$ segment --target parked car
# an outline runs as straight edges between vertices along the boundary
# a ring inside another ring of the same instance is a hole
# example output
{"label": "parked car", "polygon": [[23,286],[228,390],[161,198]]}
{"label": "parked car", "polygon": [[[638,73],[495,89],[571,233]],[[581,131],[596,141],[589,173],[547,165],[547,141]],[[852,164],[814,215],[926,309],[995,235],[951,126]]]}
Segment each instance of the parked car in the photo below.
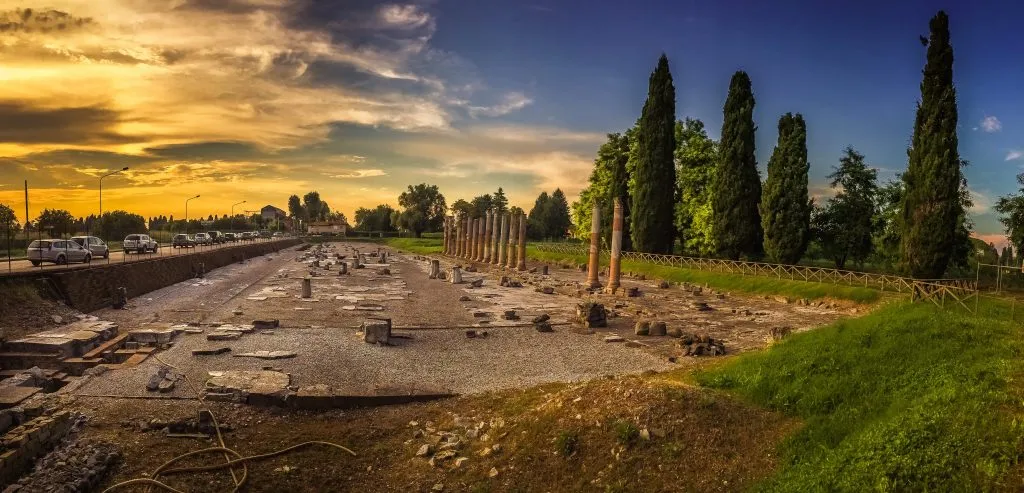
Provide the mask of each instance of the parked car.
{"label": "parked car", "polygon": [[241,235],[241,239],[244,241],[249,241],[253,239],[253,235],[252,232],[242,232]]}
{"label": "parked car", "polygon": [[272,237],[272,233],[268,230],[264,230],[259,232],[259,237],[262,238],[268,238]]}
{"label": "parked car", "polygon": [[91,252],[72,240],[49,239],[47,240],[35,240],[31,242],[27,249],[27,257],[34,266],[38,266],[43,262],[51,262],[57,264],[67,264],[71,262],[82,262],[87,263],[91,262],[92,256]]}
{"label": "parked car", "polygon": [[225,233],[224,236],[224,241],[227,242],[233,243],[238,241],[238,236],[234,233]]}
{"label": "parked car", "polygon": [[172,248],[191,248],[196,246],[196,242],[193,238],[186,234],[178,234],[173,237],[172,242]]}
{"label": "parked car", "polygon": [[108,258],[110,254],[108,245],[100,238],[93,236],[75,236],[70,239],[90,251],[93,257]]}
{"label": "parked car", "polygon": [[207,233],[203,233],[201,232],[194,235],[194,241],[196,245],[207,245],[212,244],[212,240]]}
{"label": "parked car", "polygon": [[224,243],[225,240],[222,233],[219,231],[210,231],[206,233],[209,235],[212,244],[219,244]]}
{"label": "parked car", "polygon": [[133,234],[126,237],[123,243],[123,251],[126,253],[131,252],[135,252],[140,254],[148,252],[157,252],[159,248],[159,244],[148,235],[144,234]]}
{"label": "parked car", "polygon": [[273,233],[273,236],[277,238],[283,237],[283,233],[279,231]]}

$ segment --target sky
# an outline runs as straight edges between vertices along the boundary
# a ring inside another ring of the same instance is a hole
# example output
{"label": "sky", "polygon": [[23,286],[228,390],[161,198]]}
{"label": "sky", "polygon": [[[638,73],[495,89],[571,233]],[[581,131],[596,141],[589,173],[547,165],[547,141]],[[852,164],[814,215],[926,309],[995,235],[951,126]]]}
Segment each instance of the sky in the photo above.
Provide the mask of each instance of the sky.
{"label": "sky", "polygon": [[24,222],[24,180],[29,180],[31,218],[45,208],[63,208],[81,216],[99,212],[99,175],[127,166],[129,171],[103,179],[103,209],[182,218],[188,196],[190,215],[226,214],[237,201],[236,212],[271,204],[285,209],[288,195],[314,191],[351,219],[356,208],[392,204],[408,184],[436,183],[450,203],[503,188],[513,204],[529,209],[538,193],[561,188],[572,201],[585,185],[596,151],[608,132],[622,132],[636,121],[646,96],[648,78],[662,52],[668,55],[676,87],[678,116],[702,119],[717,140],[729,79],[735,70],[745,70],[753,80],[758,161],[763,172],[777,137],[777,118],[787,112],[801,112],[808,124],[811,194],[821,199],[830,194],[826,178],[846,145],[853,145],[887,181],[905,168],[926,51],[917,37],[928,34],[928,19],[942,8],[950,17],[960,122],[959,142],[974,203],[975,234],[1002,245],[1002,228],[992,206],[999,196],[1018,191],[1015,177],[1024,165],[1024,75],[1024,40],[1018,26],[1024,7],[1010,2],[849,1],[833,2],[725,0],[718,2],[690,0],[611,2],[588,0],[410,0],[394,3],[359,0],[0,0],[0,202],[11,206]]}

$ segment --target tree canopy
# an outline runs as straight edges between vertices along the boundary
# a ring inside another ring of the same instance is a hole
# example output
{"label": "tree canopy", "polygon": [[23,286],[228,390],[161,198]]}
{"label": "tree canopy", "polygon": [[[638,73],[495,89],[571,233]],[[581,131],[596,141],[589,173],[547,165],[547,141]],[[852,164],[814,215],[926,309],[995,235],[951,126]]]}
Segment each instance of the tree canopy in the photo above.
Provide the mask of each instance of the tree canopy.
{"label": "tree canopy", "polygon": [[780,118],[778,125],[778,142],[768,163],[760,210],[764,235],[764,249],[770,261],[789,264],[796,264],[805,253],[809,240],[811,206],[808,194],[808,178],[809,164],[807,159],[806,128],[802,115],[787,113]]}
{"label": "tree canopy", "polygon": [[719,164],[713,187],[715,191],[712,202],[714,222],[713,230],[716,245],[720,254],[731,259],[747,258],[758,259],[763,255],[763,231],[759,209],[761,198],[761,183],[755,155],[755,126],[753,121],[754,97],[749,76],[744,71],[738,71],[732,77],[728,94],[723,111],[724,116],[719,151]]}
{"label": "tree canopy", "polygon": [[422,233],[426,231],[438,231],[443,224],[445,213],[447,207],[444,196],[440,192],[437,186],[422,183],[414,186],[409,185],[407,190],[399,196],[399,205],[404,208],[398,219],[398,225],[413,232],[417,238],[421,237]]}
{"label": "tree canopy", "polygon": [[676,183],[674,155],[676,149],[675,134],[676,107],[675,92],[667,58],[663,53],[649,80],[648,96],[643,108],[637,132],[636,163],[631,176],[631,212],[630,217],[633,248],[643,252],[658,253],[672,253],[675,236],[675,215]]}

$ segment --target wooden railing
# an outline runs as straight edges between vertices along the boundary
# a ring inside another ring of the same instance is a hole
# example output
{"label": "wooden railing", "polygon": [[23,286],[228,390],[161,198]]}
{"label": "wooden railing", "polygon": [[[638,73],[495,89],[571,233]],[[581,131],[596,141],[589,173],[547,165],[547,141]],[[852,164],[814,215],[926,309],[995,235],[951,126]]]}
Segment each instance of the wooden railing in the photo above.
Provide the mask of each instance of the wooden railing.
{"label": "wooden railing", "polygon": [[[739,261],[635,252],[622,252],[622,258],[626,260],[698,270],[758,276],[766,276],[812,282],[839,284],[912,294],[913,300],[929,300],[941,305],[948,300],[966,306],[966,300],[977,295],[978,288],[976,280],[960,279],[940,279],[920,280],[892,275],[861,272],[830,268],[746,261]],[[588,248],[583,245],[551,243],[536,243],[534,247],[541,251],[574,255],[588,255]],[[611,253],[603,248],[600,256],[607,258]]]}

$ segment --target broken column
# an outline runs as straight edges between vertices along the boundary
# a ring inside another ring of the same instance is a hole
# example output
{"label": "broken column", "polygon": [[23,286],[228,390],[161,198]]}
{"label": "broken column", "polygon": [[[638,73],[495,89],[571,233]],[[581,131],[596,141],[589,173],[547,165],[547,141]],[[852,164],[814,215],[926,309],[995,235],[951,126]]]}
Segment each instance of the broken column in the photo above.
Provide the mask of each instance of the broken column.
{"label": "broken column", "polygon": [[621,253],[623,230],[623,209],[621,199],[617,197],[614,200],[611,248],[611,255],[609,267],[609,277],[607,287],[608,292],[614,294],[620,286],[621,268]]}
{"label": "broken column", "polygon": [[446,215],[443,219],[443,245],[442,254],[447,255],[449,254],[450,240],[450,224],[449,219]]}
{"label": "broken column", "polygon": [[493,227],[494,213],[489,210],[486,213],[484,236],[484,247],[483,262],[490,263],[492,258],[491,244],[489,240],[493,232]]}
{"label": "broken column", "polygon": [[453,284],[459,284],[463,283],[461,272],[461,268],[458,266],[453,266],[451,270],[450,281]]}
{"label": "broken column", "polygon": [[435,259],[431,259],[430,264],[429,279],[436,279],[440,272],[440,265],[439,260]]}
{"label": "broken column", "polygon": [[508,238],[509,218],[507,213],[503,213],[501,217],[500,229],[498,239],[498,250],[499,252],[496,265],[501,266],[505,264],[507,257],[507,244]]}
{"label": "broken column", "polygon": [[518,242],[519,240],[517,262],[517,270],[524,271],[527,269],[526,264],[526,242],[527,220],[525,213],[521,213],[519,221],[519,235]]}
{"label": "broken column", "polygon": [[462,220],[463,226],[463,232],[461,244],[461,253],[459,256],[462,258],[467,258],[468,252],[468,242],[471,232],[470,234],[471,229],[470,228],[471,221],[467,214],[467,217]]}
{"label": "broken column", "polygon": [[462,225],[461,221],[455,221],[455,241],[450,255],[458,256],[461,252]]}
{"label": "broken column", "polygon": [[467,258],[472,261],[476,261],[477,253],[476,255],[477,250],[479,235],[480,219],[475,217],[472,221],[470,230],[471,234],[470,243],[470,250],[469,254]]}
{"label": "broken column", "polygon": [[478,230],[477,247],[477,253],[476,260],[481,262],[484,261],[484,257],[486,230],[486,217],[482,217],[480,220],[480,226]]}
{"label": "broken column", "polygon": [[341,262],[339,265],[339,276],[342,275],[347,275],[348,271],[347,266],[348,266],[347,262]]}
{"label": "broken column", "polygon": [[302,298],[311,298],[311,279],[308,275],[302,279],[302,295],[301,293]]}
{"label": "broken column", "polygon": [[599,258],[600,222],[600,206],[595,202],[592,212],[592,225],[590,237],[589,258],[587,284],[590,288],[600,287],[599,272],[600,265]]}
{"label": "broken column", "polygon": [[515,268],[516,264],[517,250],[518,225],[517,220],[518,214],[510,214],[510,223],[508,241],[508,252],[505,267],[511,269]]}

